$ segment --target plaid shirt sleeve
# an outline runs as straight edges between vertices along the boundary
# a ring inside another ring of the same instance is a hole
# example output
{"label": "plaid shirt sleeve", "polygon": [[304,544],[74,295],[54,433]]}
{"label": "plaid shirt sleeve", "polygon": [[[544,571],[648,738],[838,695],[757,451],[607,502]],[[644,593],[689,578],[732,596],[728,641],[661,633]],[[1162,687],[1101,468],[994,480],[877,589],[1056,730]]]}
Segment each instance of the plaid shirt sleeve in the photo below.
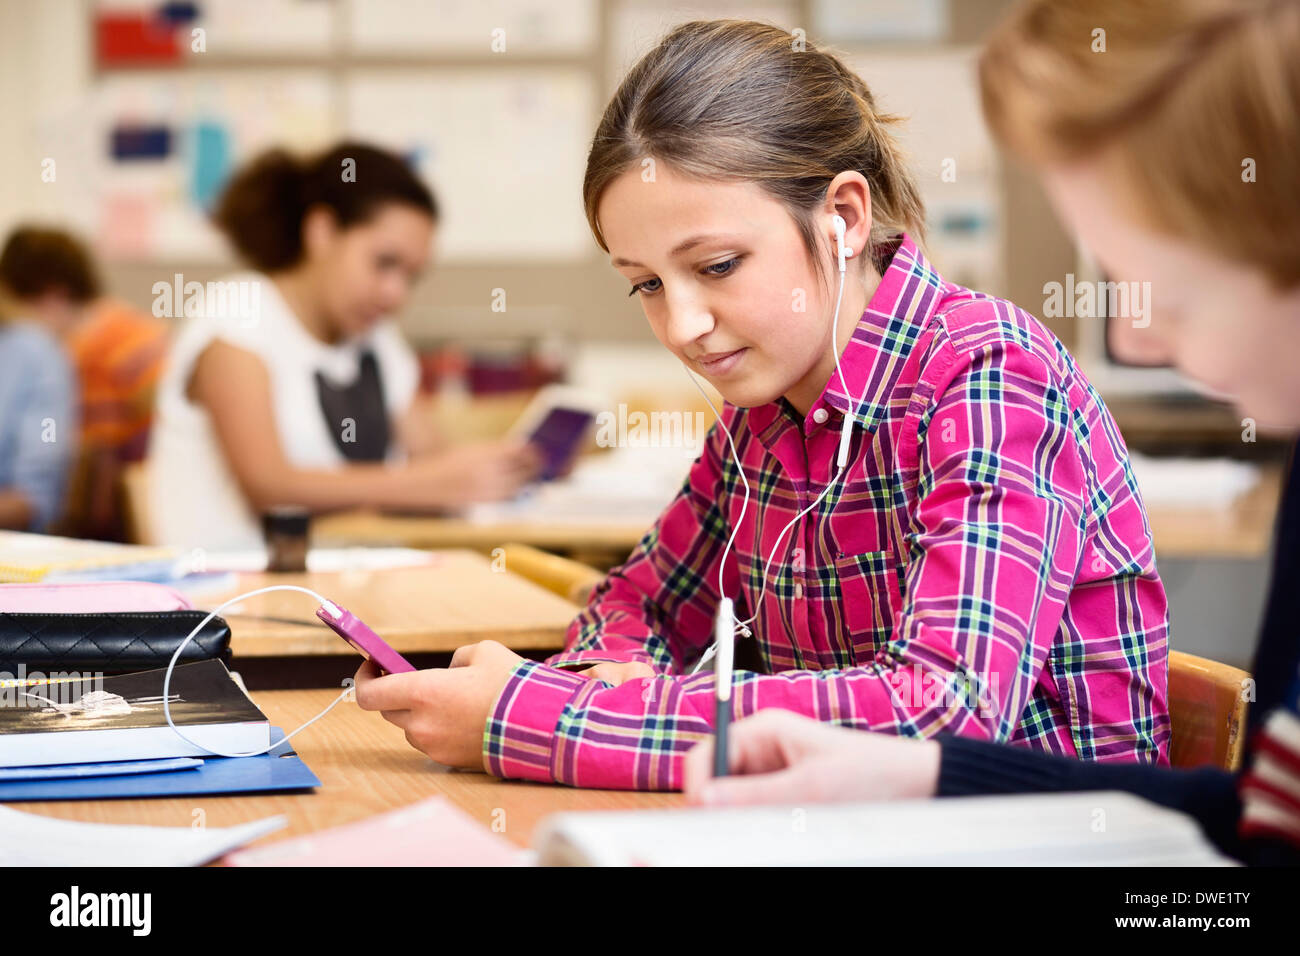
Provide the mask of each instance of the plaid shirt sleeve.
{"label": "plaid shirt sleeve", "polygon": [[907,550],[902,605],[892,637],[877,656],[876,667],[894,672],[895,704],[892,710],[873,708],[868,717],[871,728],[922,737],[945,732],[1006,742],[1021,720],[1055,636],[1081,560],[1088,479],[1073,435],[1070,397],[1062,393],[1040,359],[1028,351],[999,341],[966,355],[941,346],[935,399],[918,421],[916,448],[917,504],[904,535]]}
{"label": "plaid shirt sleeve", "polygon": [[[547,660],[554,667],[585,667],[604,662],[642,662],[666,674],[697,658],[711,640],[713,615],[718,603],[718,566],[729,532],[721,503],[736,483],[734,463],[725,458],[726,436],[715,424],[706,437],[701,455],[692,466],[683,487],[624,564],[614,569],[596,588],[585,609],[570,626],[565,651]],[[734,561],[728,563],[723,584],[733,593],[738,581]],[[728,406],[723,415],[734,415],[735,408]]]}
{"label": "plaid shirt sleeve", "polygon": [[[946,732],[1005,741],[1023,720],[1044,659],[1052,651],[1064,604],[1085,558],[1083,542],[1097,479],[1084,467],[1074,406],[1082,397],[1063,394],[1039,357],[1005,340],[959,350],[944,338],[923,358],[933,390],[899,451],[903,467],[915,470],[918,497],[901,530],[907,551],[902,603],[890,638],[865,665],[836,670],[796,670],[770,675],[737,672],[732,715],[739,718],[773,706],[831,723],[916,737]],[[513,671],[484,729],[485,766],[498,776],[557,781],[584,787],[678,789],[683,754],[712,731],[713,675],[682,677],[669,672],[680,648],[704,643],[716,597],[704,573],[684,571],[691,588],[661,584],[675,566],[660,559],[695,561],[700,532],[677,539],[660,555],[664,526],[683,504],[680,498],[629,564],[648,563],[639,588],[616,578],[580,623],[587,640],[604,643],[601,626],[618,627],[619,649],[646,641],[646,598],[669,594],[667,637],[646,655],[662,673],[614,686],[527,661]],[[1128,672],[1122,635],[1105,652],[1115,655],[1117,675]],[[697,528],[718,521],[701,500]],[[614,614],[608,597],[615,588],[621,596]],[[1124,713],[1149,705],[1139,700],[1123,707]]]}

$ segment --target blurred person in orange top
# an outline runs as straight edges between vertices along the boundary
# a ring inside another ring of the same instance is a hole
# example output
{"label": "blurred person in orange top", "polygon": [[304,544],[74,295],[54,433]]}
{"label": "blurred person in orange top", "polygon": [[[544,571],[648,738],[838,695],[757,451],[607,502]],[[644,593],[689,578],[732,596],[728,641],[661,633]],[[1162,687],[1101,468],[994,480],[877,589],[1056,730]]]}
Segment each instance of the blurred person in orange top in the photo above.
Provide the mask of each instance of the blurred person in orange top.
{"label": "blurred person in orange top", "polygon": [[19,312],[44,324],[62,343],[74,367],[80,394],[80,449],[59,530],[81,537],[121,540],[125,535],[117,489],[124,466],[143,459],[153,414],[154,394],[167,348],[168,325],[117,300],[103,296],[99,275],[90,253],[76,237],[60,229],[24,224],[11,232],[0,255],[0,281]]}

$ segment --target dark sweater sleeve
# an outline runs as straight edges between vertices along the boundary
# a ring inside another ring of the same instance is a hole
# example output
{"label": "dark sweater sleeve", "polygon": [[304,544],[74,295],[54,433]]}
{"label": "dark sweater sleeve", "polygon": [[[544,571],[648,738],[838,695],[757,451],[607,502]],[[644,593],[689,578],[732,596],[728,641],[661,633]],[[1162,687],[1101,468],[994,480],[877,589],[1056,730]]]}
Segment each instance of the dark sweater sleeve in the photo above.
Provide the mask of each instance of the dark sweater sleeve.
{"label": "dark sweater sleeve", "polygon": [[1237,836],[1237,827],[1242,811],[1237,791],[1237,775],[1215,768],[1180,770],[1141,764],[1095,763],[965,737],[945,736],[937,739],[941,746],[941,761],[937,793],[940,797],[1035,792],[1118,790],[1130,792],[1163,806],[1189,814],[1196,819],[1209,839],[1224,853],[1242,861],[1250,852]]}

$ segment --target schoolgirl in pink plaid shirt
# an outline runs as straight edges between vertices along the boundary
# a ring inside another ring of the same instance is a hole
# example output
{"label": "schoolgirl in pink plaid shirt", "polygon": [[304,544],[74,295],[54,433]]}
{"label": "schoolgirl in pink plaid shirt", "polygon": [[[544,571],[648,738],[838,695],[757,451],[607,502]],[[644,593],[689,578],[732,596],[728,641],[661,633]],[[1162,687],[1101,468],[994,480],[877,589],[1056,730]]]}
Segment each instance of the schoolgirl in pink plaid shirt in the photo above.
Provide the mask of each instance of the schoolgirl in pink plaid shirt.
{"label": "schoolgirl in pink plaid shirt", "polygon": [[[1105,406],[1062,345],[1031,315],[1010,303],[948,283],[920,249],[924,210],[897,146],[864,84],[837,60],[761,23],[716,21],[679,26],[632,70],[612,100],[594,137],[583,189],[587,214],[598,241],[640,301],[657,339],[728,402],[683,487],[626,562],[609,574],[570,629],[566,650],[544,663],[525,661],[489,641],[460,651],[451,671],[378,678],[359,672],[358,702],[385,711],[407,709],[404,692],[440,700],[401,718],[413,743],[443,762],[480,763],[493,774],[595,787],[671,789],[681,785],[682,757],[713,725],[714,675],[689,673],[708,647],[720,598],[730,597],[747,623],[760,668],[735,675],[734,717],[778,707],[831,723],[915,737],[954,733],[1099,761],[1167,763],[1169,731],[1165,692],[1168,614],[1148,525],[1122,440]],[[841,287],[831,221],[839,216],[851,251]],[[837,457],[846,418],[851,419],[844,468]]]}

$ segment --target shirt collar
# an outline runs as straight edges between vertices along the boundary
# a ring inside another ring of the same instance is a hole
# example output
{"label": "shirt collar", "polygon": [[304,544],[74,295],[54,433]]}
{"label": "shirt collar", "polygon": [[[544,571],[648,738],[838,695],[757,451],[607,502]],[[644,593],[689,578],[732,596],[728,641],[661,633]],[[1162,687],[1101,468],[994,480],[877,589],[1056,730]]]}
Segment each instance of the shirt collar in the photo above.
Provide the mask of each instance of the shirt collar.
{"label": "shirt collar", "polygon": [[[873,432],[883,416],[894,381],[938,303],[944,283],[909,236],[905,235],[889,244],[895,249],[877,287],[839,359],[849,394],[845,394],[838,371],[833,371],[819,398],[813,403],[803,423],[805,434],[832,418],[840,418],[852,406],[857,408],[857,417],[867,432]],[[797,415],[783,398],[750,410],[750,424],[760,437],[779,419],[797,420]]]}

